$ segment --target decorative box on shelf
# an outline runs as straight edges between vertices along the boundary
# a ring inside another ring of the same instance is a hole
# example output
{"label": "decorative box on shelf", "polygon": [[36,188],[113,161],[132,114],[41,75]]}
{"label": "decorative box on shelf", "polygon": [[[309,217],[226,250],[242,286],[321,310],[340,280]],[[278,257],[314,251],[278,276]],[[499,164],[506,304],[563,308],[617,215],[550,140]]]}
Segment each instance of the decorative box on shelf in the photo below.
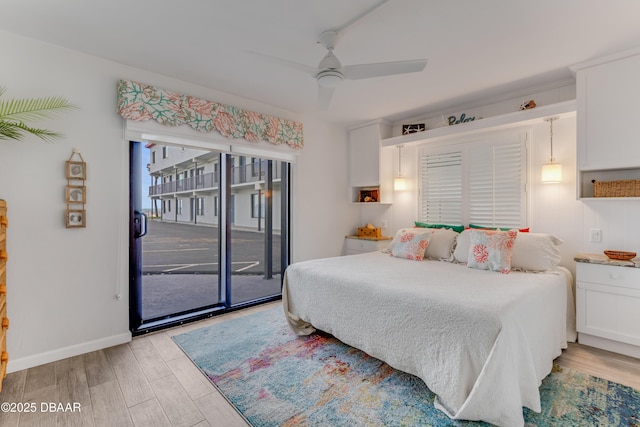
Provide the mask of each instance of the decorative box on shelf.
{"label": "decorative box on shelf", "polygon": [[357,230],[357,237],[374,238],[380,238],[382,235],[382,229],[378,227],[370,227],[364,226],[366,227],[359,227]]}

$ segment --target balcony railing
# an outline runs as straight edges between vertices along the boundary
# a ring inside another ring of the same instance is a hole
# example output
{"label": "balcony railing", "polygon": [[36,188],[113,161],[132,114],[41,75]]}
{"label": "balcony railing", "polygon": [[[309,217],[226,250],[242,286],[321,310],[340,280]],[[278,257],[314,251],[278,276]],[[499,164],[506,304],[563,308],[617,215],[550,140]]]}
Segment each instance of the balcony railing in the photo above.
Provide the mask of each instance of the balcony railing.
{"label": "balcony railing", "polygon": [[[174,193],[190,191],[215,189],[218,188],[218,178],[217,173],[209,173],[185,178],[150,186],[149,189],[149,196],[155,196],[170,193]],[[241,166],[233,167],[231,172],[232,185],[260,182],[264,180],[265,173],[267,165],[267,159],[262,161]],[[281,162],[273,161],[273,180],[281,179]]]}

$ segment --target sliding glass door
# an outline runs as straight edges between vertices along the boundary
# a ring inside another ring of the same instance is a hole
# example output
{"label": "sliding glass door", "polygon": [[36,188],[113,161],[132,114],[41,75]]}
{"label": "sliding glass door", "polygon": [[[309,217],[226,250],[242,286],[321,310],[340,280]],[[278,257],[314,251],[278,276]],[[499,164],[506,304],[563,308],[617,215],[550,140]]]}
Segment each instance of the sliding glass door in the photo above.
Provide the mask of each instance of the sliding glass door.
{"label": "sliding glass door", "polygon": [[230,231],[231,289],[231,304],[237,304],[268,296],[281,295],[281,271],[280,264],[282,241],[282,162],[273,161],[254,157],[244,157],[232,156],[231,161],[231,178],[230,189],[235,201],[235,222]]}
{"label": "sliding glass door", "polygon": [[288,263],[289,177],[289,163],[247,156],[233,156],[229,154],[177,146],[131,142],[130,274],[131,329],[136,334],[216,314],[236,307],[279,298],[281,294],[282,274]]}

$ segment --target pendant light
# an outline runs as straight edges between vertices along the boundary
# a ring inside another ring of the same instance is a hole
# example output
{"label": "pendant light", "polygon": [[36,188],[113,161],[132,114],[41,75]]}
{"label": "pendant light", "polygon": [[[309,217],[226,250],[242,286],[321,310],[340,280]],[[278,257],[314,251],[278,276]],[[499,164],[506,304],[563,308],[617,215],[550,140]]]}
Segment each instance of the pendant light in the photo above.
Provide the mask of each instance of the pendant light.
{"label": "pendant light", "polygon": [[408,180],[402,176],[401,169],[401,151],[404,145],[398,145],[398,174],[394,181],[394,191],[402,191],[407,190],[408,186]]}
{"label": "pendant light", "polygon": [[545,119],[545,121],[548,121],[550,125],[550,161],[542,166],[542,175],[541,173],[543,183],[560,183],[562,178],[562,165],[556,162],[553,156],[553,121],[558,119],[558,117],[550,117]]}

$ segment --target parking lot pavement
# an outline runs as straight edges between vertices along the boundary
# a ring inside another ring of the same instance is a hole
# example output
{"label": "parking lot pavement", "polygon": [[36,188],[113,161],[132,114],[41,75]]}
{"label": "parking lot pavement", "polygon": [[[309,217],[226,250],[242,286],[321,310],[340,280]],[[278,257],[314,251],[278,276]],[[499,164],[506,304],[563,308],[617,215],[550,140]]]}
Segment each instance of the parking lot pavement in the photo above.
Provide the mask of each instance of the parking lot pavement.
{"label": "parking lot pavement", "polygon": [[[154,319],[174,313],[196,309],[217,304],[219,300],[218,281],[218,228],[209,226],[164,222],[149,219],[147,235],[143,237],[143,246],[142,315],[144,319]],[[273,295],[279,295],[281,291],[280,258],[280,236],[274,236],[273,247],[273,277],[269,279],[264,278],[264,233],[234,230],[231,238],[232,254],[231,296],[233,304]]]}
{"label": "parking lot pavement", "polygon": [[[214,274],[176,274],[167,275],[163,274],[149,275],[145,276],[143,283],[142,317],[146,320],[214,305],[219,302],[218,283],[218,276]],[[279,295],[281,291],[281,275],[276,275],[271,279],[267,280],[258,275],[237,275],[232,277],[231,284],[231,299],[234,304],[274,295]]]}
{"label": "parking lot pavement", "polygon": [[[210,274],[218,272],[218,228],[213,226],[198,225],[182,223],[163,222],[149,219],[147,235],[143,237],[143,274],[168,274],[205,273]],[[255,231],[233,230],[231,238],[231,254],[232,274],[250,274],[255,275],[264,274],[264,233]],[[279,235],[274,235],[272,247],[273,253],[273,272],[278,272],[280,268],[280,250],[281,244]]]}

